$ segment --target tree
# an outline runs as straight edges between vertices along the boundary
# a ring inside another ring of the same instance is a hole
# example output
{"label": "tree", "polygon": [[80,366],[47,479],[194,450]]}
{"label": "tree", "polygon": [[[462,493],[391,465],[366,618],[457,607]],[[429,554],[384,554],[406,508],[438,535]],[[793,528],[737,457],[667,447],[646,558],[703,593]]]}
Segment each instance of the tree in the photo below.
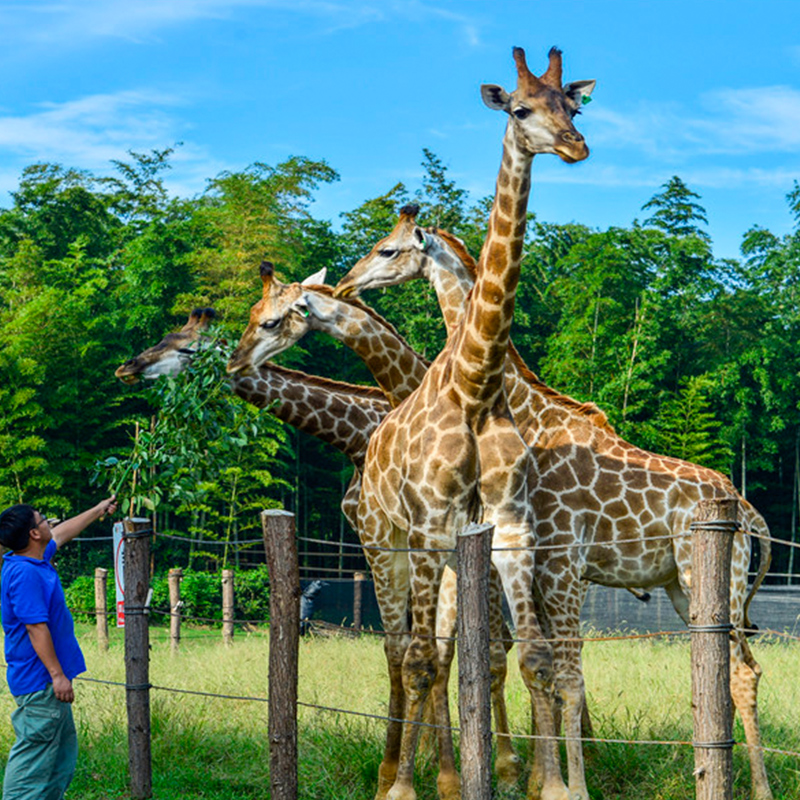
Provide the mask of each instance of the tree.
{"label": "tree", "polygon": [[678,392],[667,395],[653,422],[656,433],[656,451],[725,472],[729,469],[732,453],[721,434],[721,423],[712,410],[707,393],[711,385],[709,378],[701,375],[684,379]]}
{"label": "tree", "polygon": [[[139,418],[133,448],[128,456],[107,458],[98,462],[95,479],[107,481],[130,499],[132,513],[140,513],[143,508],[152,513],[166,509],[191,516],[189,531],[198,537],[224,541],[226,545],[222,553],[222,567],[227,566],[228,557],[242,530],[252,532],[258,528],[258,511],[274,504],[267,491],[275,484],[272,471],[279,448],[285,440],[285,434],[279,422],[265,410],[258,409],[233,396],[225,369],[227,361],[217,336],[195,355],[188,366],[176,376],[163,378],[143,390],[156,412],[151,422],[147,417]],[[216,558],[218,553],[195,553]]]}
{"label": "tree", "polygon": [[213,179],[195,212],[196,221],[208,234],[208,242],[194,250],[189,261],[197,277],[197,289],[179,296],[176,301],[185,309],[200,306],[216,306],[226,318],[246,321],[251,304],[258,298],[258,265],[265,259],[275,262],[284,281],[303,278],[336,258],[335,239],[328,224],[314,220],[308,210],[315,189],[321,184],[338,180],[338,174],[323,161],[314,161],[301,157],[292,157],[274,167],[257,162],[241,172],[224,172]]}
{"label": "tree", "polygon": [[667,182],[661,186],[664,191],[654,196],[642,206],[643,211],[654,209],[652,216],[645,221],[644,225],[658,228],[671,235],[680,237],[693,236],[710,242],[708,234],[699,228],[700,224],[708,225],[705,210],[695,199],[700,199],[700,195],[690,190],[678,176],[674,176]]}
{"label": "tree", "polygon": [[427,148],[423,148],[423,160],[422,165],[424,169],[421,188],[415,193],[420,206],[420,224],[432,225],[460,235],[466,216],[465,205],[468,192],[458,187],[455,182],[448,177],[447,168],[437,156]]}

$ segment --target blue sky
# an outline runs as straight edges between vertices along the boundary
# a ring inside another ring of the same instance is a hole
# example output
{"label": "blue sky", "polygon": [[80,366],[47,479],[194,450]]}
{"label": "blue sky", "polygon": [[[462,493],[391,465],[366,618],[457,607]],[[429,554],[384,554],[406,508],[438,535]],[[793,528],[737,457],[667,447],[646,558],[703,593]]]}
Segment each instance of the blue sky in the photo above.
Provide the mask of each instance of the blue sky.
{"label": "blue sky", "polygon": [[480,83],[515,86],[512,45],[525,47],[532,71],[543,72],[549,47],[555,43],[564,50],[566,80],[597,79],[593,100],[577,123],[593,151],[588,161],[569,166],[548,155],[535,160],[531,208],[543,221],[578,221],[600,229],[647,217],[640,207],[675,173],[701,194],[718,257],[738,256],[742,234],[755,223],[782,235],[793,227],[784,197],[800,174],[800,4],[795,0],[571,0],[457,0],[0,0],[0,205],[7,207],[24,165],[46,160],[107,175],[111,158],[181,142],[167,183],[174,193],[191,197],[221,170],[238,170],[257,160],[273,165],[293,154],[326,160],[342,178],[319,192],[311,212],[338,224],[340,214],[402,182],[415,189],[421,173],[422,147],[433,150],[473,200],[494,192],[505,118],[482,105]]}

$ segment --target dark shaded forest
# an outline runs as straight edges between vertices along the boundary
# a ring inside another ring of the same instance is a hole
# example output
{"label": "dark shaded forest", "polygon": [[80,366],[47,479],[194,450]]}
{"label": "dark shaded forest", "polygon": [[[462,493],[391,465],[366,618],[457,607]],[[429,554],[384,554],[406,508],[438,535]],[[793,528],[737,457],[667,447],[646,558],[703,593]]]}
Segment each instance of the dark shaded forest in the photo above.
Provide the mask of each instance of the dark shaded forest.
{"label": "dark shaded forest", "polygon": [[[137,497],[136,511],[155,515],[159,531],[231,545],[211,551],[199,547],[185,558],[204,558],[212,567],[240,556],[239,542],[260,536],[258,509],[280,505],[297,512],[300,533],[319,539],[356,541],[338,509],[352,469],[341,454],[231,396],[224,375],[224,358],[209,358],[178,378],[127,387],[113,377],[117,366],[183,324],[194,307],[216,308],[221,339],[235,344],[261,291],[259,263],[268,258],[283,282],[301,280],[325,266],[332,285],[393,226],[404,203],[419,204],[418,223],[450,230],[478,257],[492,198],[471,199],[452,179],[436,154],[423,150],[420,185],[397,184],[333,221],[316,219],[311,210],[316,188],[339,178],[331,165],[301,157],[220,174],[195,198],[170,198],[163,182],[174,151],[165,148],[113,162],[109,177],[50,163],[26,167],[6,209],[0,210],[0,508],[16,502],[33,502],[50,516],[69,517],[107,492],[133,451],[149,453],[119,488],[122,498]],[[641,447],[710,466],[726,474],[766,517],[776,538],[797,541],[800,470],[800,295],[800,187],[796,182],[786,198],[797,227],[783,238],[757,226],[743,232],[740,259],[716,259],[701,197],[676,175],[651,198],[642,197],[642,218],[604,231],[530,217],[512,339],[530,367],[555,389],[601,406],[620,435]],[[444,327],[432,289],[417,281],[366,298],[429,360],[444,343]],[[337,342],[314,333],[277,360],[286,366],[354,383],[373,383],[361,361]],[[796,573],[792,548],[773,548],[773,574]]]}

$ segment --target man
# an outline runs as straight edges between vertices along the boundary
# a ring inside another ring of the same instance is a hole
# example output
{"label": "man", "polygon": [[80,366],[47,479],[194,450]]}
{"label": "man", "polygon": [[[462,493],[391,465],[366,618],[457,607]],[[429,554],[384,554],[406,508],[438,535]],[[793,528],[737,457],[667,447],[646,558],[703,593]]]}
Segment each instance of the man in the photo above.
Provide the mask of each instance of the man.
{"label": "man", "polygon": [[77,761],[77,738],[70,704],[74,701],[72,679],[86,669],[57,571],[50,562],[58,549],[73,539],[92,522],[117,510],[116,498],[112,496],[86,511],[51,528],[46,518],[35,507],[25,504],[12,506],[0,514],[0,543],[12,551],[4,555],[0,585],[0,604],[4,634],[8,685],[18,707],[12,714],[12,722],[17,739],[10,752],[3,785],[3,800],[61,800],[73,776]]}

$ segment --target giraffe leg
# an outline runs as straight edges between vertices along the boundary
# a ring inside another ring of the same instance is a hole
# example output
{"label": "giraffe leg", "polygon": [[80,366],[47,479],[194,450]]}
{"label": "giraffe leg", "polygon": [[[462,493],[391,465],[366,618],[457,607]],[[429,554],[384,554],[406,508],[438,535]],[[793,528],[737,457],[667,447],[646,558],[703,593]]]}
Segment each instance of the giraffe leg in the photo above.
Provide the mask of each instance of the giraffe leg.
{"label": "giraffe leg", "polygon": [[532,537],[507,525],[502,528],[496,525],[494,543],[495,563],[501,576],[514,620],[518,641],[519,659],[521,675],[530,693],[536,722],[537,736],[534,761],[528,786],[528,798],[540,798],[544,800],[569,800],[567,789],[560,774],[558,749],[552,699],[553,679],[553,659],[552,650],[543,635],[537,617],[533,597],[533,557],[523,549],[532,545]]}
{"label": "giraffe leg", "polygon": [[[456,768],[448,693],[449,678],[455,649],[455,636],[457,617],[456,572],[447,567],[442,575],[437,612],[437,631],[438,673],[431,692],[432,701],[435,710],[436,734],[439,747],[439,775],[436,779],[439,798],[460,798],[460,778]],[[423,729],[420,736],[426,736],[429,729]]]}
{"label": "giraffe leg", "polygon": [[757,705],[757,688],[761,673],[761,668],[752,655],[748,644],[743,634],[736,632],[731,643],[731,692],[734,705],[739,712],[743,723],[748,748],[751,771],[752,797],[756,800],[772,800],[773,796],[768,781],[761,742]]}
{"label": "giraffe leg", "polygon": [[402,670],[403,686],[406,701],[397,775],[394,784],[387,794],[387,800],[416,800],[417,795],[413,787],[414,765],[419,732],[425,705],[436,681],[438,670],[438,655],[435,639],[437,599],[444,562],[442,553],[411,553],[409,558],[411,570],[412,628],[411,641],[405,653]]}
{"label": "giraffe leg", "polygon": [[511,787],[516,784],[521,774],[522,768],[521,762],[513,748],[505,698],[505,684],[507,673],[507,655],[513,645],[509,631],[502,614],[502,586],[498,572],[492,566],[490,589],[490,664],[492,705],[495,723],[496,737],[496,747],[495,770],[499,784]]}
{"label": "giraffe leg", "polygon": [[388,724],[383,759],[378,770],[378,788],[374,800],[384,800],[396,779],[399,760],[402,729],[402,723],[398,721],[403,718],[405,702],[402,678],[402,666],[407,642],[398,641],[398,637],[388,634],[384,646],[390,676],[390,695],[388,713],[390,720]]}
{"label": "giraffe leg", "polygon": [[[556,680],[557,690],[563,702],[562,712],[567,755],[569,795],[570,800],[590,800],[585,779],[585,768],[583,756],[582,728],[582,711],[585,706],[585,692],[583,679],[580,669],[559,668],[561,659],[556,655]],[[577,658],[579,663],[580,657],[578,653]]]}
{"label": "giraffe leg", "polygon": [[581,660],[582,642],[580,638],[580,611],[586,592],[586,585],[581,579],[573,555],[562,550],[554,551],[544,548],[537,558],[536,569],[537,580],[534,585],[534,599],[547,636],[553,643],[555,682],[554,715],[556,719],[556,731],[560,730],[563,722],[567,759],[569,795],[570,800],[590,800],[585,779],[582,732],[586,702]]}
{"label": "giraffe leg", "polygon": [[[408,625],[408,597],[407,562],[406,555],[366,549],[366,553],[374,580],[376,598],[379,606],[383,628],[386,632],[384,647],[390,682],[390,692],[388,710],[390,721],[387,726],[386,740],[383,758],[378,771],[378,786],[374,800],[385,800],[396,779],[400,756],[403,717],[405,709],[405,698],[402,677],[402,666],[409,642]],[[375,532],[374,520],[368,519],[361,530],[362,541],[379,541]]]}

